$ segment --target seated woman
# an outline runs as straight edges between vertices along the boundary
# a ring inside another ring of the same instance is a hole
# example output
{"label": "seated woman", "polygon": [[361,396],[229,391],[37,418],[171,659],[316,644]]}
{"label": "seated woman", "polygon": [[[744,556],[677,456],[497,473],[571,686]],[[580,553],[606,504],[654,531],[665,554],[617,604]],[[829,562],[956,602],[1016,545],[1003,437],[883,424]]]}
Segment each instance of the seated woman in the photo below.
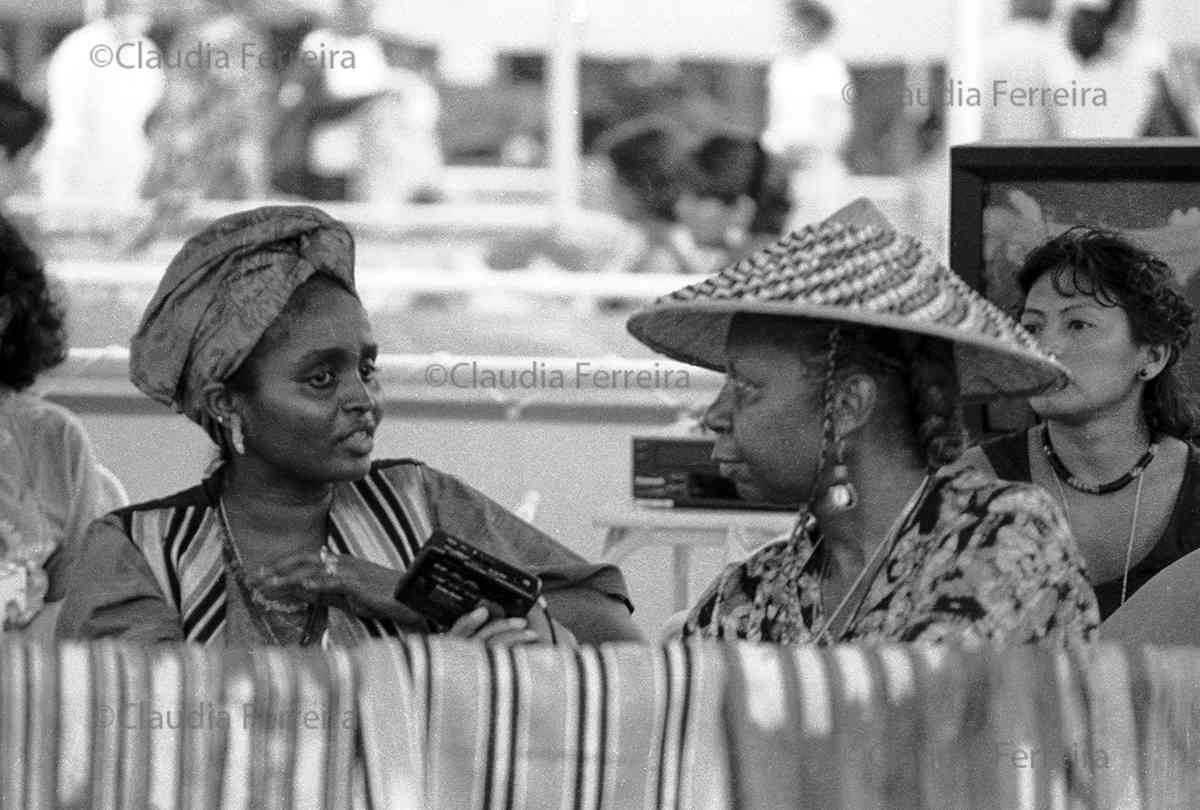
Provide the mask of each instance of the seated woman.
{"label": "seated woman", "polygon": [[1036,486],[1003,482],[972,469],[945,476],[932,472],[956,458],[963,443],[959,393],[976,396],[1037,391],[1062,382],[1066,374],[1019,327],[940,264],[916,240],[896,233],[872,205],[861,200],[819,224],[807,227],[706,280],[673,293],[631,317],[627,327],[642,343],[677,360],[725,372],[726,383],[704,420],[717,435],[714,456],[747,497],[801,505],[792,535],[725,569],[689,614],[683,634],[786,643],[860,641],[1064,644],[1093,636],[1098,622],[1095,601],[1065,520],[1053,498]]}
{"label": "seated woman", "polygon": [[[38,376],[66,359],[65,313],[52,290],[41,261],[10,222],[0,217],[0,460],[0,559],[26,566],[26,607],[8,616],[8,627],[24,627],[33,623],[30,632],[50,634],[57,608],[42,610],[43,600],[56,603],[64,597],[68,562],[82,542],[90,521],[126,502],[120,485],[95,459],[91,443],[77,416],[31,392]],[[6,607],[0,604],[0,621],[4,621]]]}
{"label": "seated woman", "polygon": [[[201,426],[221,449],[221,465],[200,485],[160,500],[131,506],[92,524],[59,624],[60,636],[90,638],[112,636],[144,642],[185,640],[209,644],[347,644],[370,637],[426,630],[423,621],[392,598],[403,572],[433,531],[439,528],[541,576],[550,614],[582,642],[637,638],[621,572],[610,566],[591,565],[457,479],[416,461],[371,461],[381,410],[381,387],[375,371],[377,348],[355,288],[353,240],[346,227],[313,207],[263,207],[222,218],[188,241],[170,264],[131,344],[131,380],[152,399],[172,405]],[[562,637],[539,607],[528,618],[489,620],[485,609],[462,618],[452,632],[499,643]]]}
{"label": "seated woman", "polygon": [[1071,371],[1072,381],[1065,389],[1031,398],[1030,405],[1042,422],[1030,429],[995,439],[967,452],[966,461],[1005,479],[1038,483],[1059,497],[1083,556],[1104,620],[1164,567],[1200,546],[1200,529],[1195,525],[1200,504],[1200,451],[1186,441],[1197,429],[1196,411],[1186,392],[1178,363],[1190,339],[1193,309],[1173,286],[1173,275],[1165,263],[1113,233],[1087,228],[1073,228],[1032,251],[1016,277],[1023,299],[1022,324]]}
{"label": "seated woman", "polygon": [[791,208],[787,175],[752,135],[729,132],[710,136],[693,149],[683,171],[683,188],[675,208],[679,219],[699,246],[718,252],[722,264],[740,259],[776,240],[783,234]]}
{"label": "seated woman", "polygon": [[[613,219],[611,227],[589,229],[570,226],[515,240],[501,240],[491,246],[486,262],[495,269],[512,269],[528,265],[535,255],[541,255],[563,269],[575,271],[661,274],[709,272],[717,268],[720,252],[699,247],[676,218],[686,155],[686,135],[679,124],[661,116],[646,116],[621,123],[597,137],[596,151],[606,156],[604,181],[593,185],[609,187],[606,202],[621,219]],[[612,307],[624,305],[617,300]]]}

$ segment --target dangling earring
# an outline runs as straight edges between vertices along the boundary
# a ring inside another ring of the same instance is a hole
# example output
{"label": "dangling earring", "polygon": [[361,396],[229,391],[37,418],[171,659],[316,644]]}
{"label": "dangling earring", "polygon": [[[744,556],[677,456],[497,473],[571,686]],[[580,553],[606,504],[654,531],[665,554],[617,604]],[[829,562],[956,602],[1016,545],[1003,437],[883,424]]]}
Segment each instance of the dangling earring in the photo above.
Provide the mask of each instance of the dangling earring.
{"label": "dangling earring", "polygon": [[244,439],[241,422],[239,415],[235,413],[230,415],[230,422],[231,442],[237,454],[242,455],[245,453]]}
{"label": "dangling earring", "polygon": [[855,508],[858,502],[858,493],[850,478],[849,470],[844,460],[845,442],[844,438],[837,438],[835,442],[835,462],[832,472],[832,481],[825,491],[823,502],[826,511],[835,513],[849,511]]}

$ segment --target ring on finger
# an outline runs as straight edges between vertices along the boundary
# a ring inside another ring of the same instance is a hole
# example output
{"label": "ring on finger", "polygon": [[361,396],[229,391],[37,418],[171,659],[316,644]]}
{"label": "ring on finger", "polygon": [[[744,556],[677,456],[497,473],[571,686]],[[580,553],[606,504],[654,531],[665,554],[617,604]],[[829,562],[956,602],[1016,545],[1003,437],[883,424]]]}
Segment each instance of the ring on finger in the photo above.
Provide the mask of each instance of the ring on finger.
{"label": "ring on finger", "polygon": [[329,576],[337,576],[339,568],[339,562],[338,555],[330,552],[323,547],[320,552],[320,558],[322,562],[324,571]]}

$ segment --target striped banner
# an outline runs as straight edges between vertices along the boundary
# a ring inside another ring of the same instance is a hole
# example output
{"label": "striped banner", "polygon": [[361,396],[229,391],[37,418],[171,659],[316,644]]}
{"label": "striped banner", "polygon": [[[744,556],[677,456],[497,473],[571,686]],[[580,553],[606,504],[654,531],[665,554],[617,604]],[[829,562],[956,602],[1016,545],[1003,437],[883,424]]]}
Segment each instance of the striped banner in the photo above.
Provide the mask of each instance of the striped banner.
{"label": "striped banner", "polygon": [[998,651],[892,645],[821,648],[709,643],[491,649],[440,636],[372,642],[351,650],[228,649],[191,645],[140,648],[108,642],[54,645],[12,634],[0,638],[0,808],[429,808],[433,810],[686,810],[712,808],[1177,808],[1200,807],[1200,650],[1100,646],[1068,652],[1026,648]]}

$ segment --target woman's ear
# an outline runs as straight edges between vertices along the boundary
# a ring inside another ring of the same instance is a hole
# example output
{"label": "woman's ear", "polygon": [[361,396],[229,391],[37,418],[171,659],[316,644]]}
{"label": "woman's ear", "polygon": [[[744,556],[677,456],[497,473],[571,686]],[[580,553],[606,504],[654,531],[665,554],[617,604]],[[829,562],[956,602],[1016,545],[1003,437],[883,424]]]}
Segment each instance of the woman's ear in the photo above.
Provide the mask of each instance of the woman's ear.
{"label": "woman's ear", "polygon": [[1142,354],[1143,360],[1137,375],[1141,380],[1147,382],[1153,379],[1163,372],[1172,358],[1172,352],[1169,346],[1162,344],[1156,344],[1143,347]]}
{"label": "woman's ear", "polygon": [[842,437],[847,436],[861,429],[870,422],[879,398],[879,387],[874,377],[866,373],[856,372],[848,376],[838,383],[834,401],[834,428],[837,435]]}
{"label": "woman's ear", "polygon": [[206,385],[202,391],[203,400],[206,411],[210,417],[219,423],[226,423],[233,415],[239,415],[239,404],[237,395],[223,382],[211,382]]}

